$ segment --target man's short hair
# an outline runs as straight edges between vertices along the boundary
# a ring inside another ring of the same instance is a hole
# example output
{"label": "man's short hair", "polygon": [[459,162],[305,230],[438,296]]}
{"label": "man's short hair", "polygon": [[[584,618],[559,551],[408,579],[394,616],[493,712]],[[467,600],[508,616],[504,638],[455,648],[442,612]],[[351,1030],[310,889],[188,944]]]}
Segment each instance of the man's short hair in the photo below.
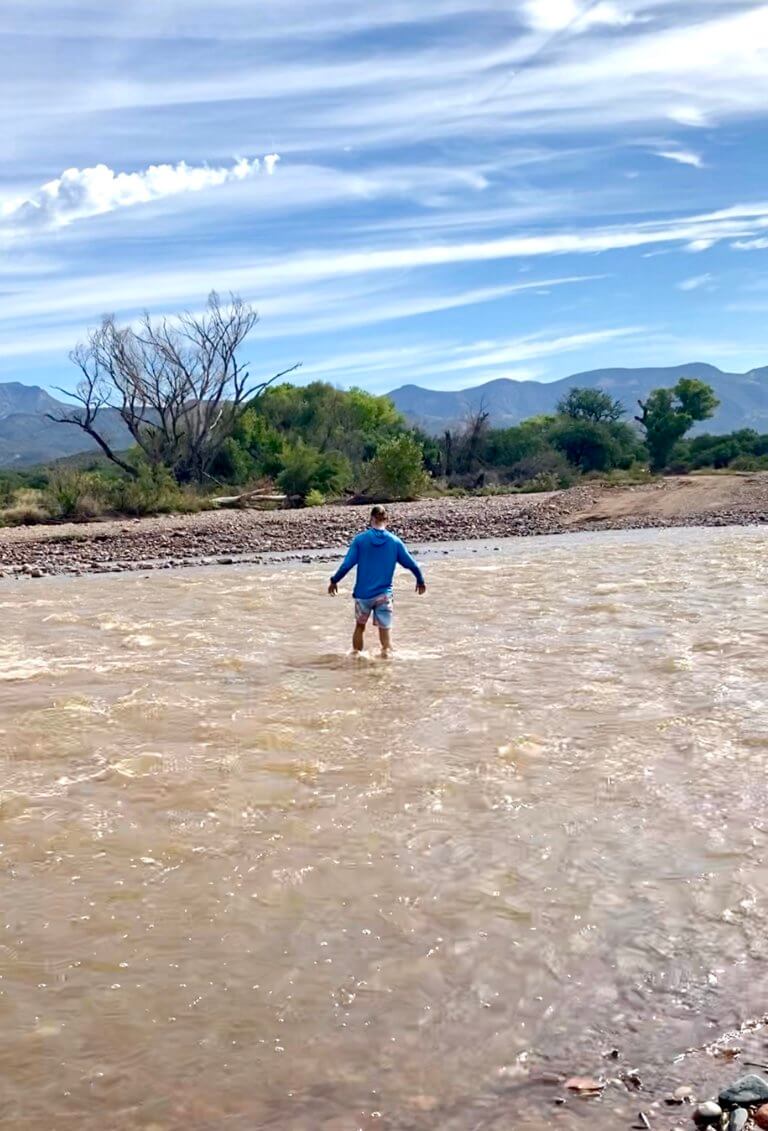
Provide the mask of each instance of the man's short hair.
{"label": "man's short hair", "polygon": [[382,522],[387,520],[387,512],[385,507],[381,505],[374,505],[371,511],[371,522]]}

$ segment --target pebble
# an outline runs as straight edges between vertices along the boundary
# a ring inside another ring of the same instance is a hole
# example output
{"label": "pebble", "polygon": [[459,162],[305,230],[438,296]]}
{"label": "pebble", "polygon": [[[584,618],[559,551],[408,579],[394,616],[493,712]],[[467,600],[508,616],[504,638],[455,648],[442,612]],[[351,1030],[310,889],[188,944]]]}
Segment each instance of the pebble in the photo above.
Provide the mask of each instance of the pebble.
{"label": "pebble", "polygon": [[742,1107],[737,1107],[732,1112],[728,1124],[728,1131],[743,1131],[748,1121],[748,1111]]}
{"label": "pebble", "polygon": [[757,1109],[754,1114],[754,1121],[757,1126],[765,1131],[768,1131],[768,1104],[765,1104]]}
{"label": "pebble", "polygon": [[665,1098],[665,1103],[669,1106],[678,1106],[687,1103],[693,1103],[695,1098],[693,1087],[687,1086],[681,1086],[676,1089],[674,1093],[668,1094]]}
{"label": "pebble", "polygon": [[725,1108],[730,1109],[741,1105],[750,1106],[756,1104],[766,1104],[768,1100],[768,1081],[755,1074],[750,1074],[738,1079],[735,1083],[721,1091],[719,1095],[719,1102]]}
{"label": "pebble", "polygon": [[701,1103],[694,1109],[693,1118],[699,1125],[708,1125],[720,1119],[723,1113],[719,1104],[713,1101],[706,1101]]}

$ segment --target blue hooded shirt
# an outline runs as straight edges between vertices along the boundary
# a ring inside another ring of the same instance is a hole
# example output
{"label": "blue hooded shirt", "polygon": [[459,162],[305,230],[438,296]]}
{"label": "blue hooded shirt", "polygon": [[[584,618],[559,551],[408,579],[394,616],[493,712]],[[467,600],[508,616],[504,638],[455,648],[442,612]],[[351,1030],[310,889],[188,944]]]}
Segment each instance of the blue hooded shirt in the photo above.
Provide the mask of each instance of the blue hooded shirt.
{"label": "blue hooded shirt", "polygon": [[362,600],[369,600],[391,591],[395,569],[398,564],[411,571],[419,585],[424,585],[423,573],[401,540],[387,530],[372,527],[354,538],[342,564],[330,580],[337,584],[356,565],[357,571],[353,596]]}

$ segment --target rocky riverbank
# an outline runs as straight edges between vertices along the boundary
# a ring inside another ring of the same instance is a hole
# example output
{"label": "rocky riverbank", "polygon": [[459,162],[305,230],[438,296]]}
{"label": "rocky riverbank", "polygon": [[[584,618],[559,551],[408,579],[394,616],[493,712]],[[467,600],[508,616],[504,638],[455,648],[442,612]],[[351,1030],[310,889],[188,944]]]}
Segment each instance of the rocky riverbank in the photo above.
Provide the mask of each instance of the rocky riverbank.
{"label": "rocky riverbank", "polygon": [[[43,576],[53,574],[144,570],[196,564],[228,564],[235,560],[254,561],[273,553],[297,553],[343,547],[367,522],[368,507],[330,506],[317,509],[267,512],[250,510],[213,511],[190,515],[0,530],[0,575]],[[712,476],[665,480],[645,486],[616,488],[591,485],[554,493],[531,495],[430,499],[391,506],[391,527],[414,547],[424,543],[563,533],[584,530],[680,526],[752,525],[768,522],[768,473],[745,476]]]}

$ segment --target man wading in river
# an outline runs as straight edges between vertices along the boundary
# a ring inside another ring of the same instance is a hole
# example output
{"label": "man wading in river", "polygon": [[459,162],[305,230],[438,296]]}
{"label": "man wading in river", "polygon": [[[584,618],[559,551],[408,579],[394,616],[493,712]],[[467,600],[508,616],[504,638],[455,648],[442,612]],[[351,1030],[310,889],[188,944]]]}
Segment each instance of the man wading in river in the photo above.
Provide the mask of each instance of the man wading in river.
{"label": "man wading in river", "polygon": [[393,611],[393,577],[397,563],[406,568],[415,576],[417,593],[422,596],[426,590],[423,574],[401,540],[386,529],[387,513],[384,507],[376,505],[371,512],[371,524],[369,529],[354,538],[342,564],[330,580],[328,591],[332,597],[338,593],[338,584],[353,567],[357,567],[356,580],[353,592],[356,624],[353,636],[353,648],[355,653],[363,652],[365,627],[371,614],[378,629],[383,657],[391,652],[391,630]]}

